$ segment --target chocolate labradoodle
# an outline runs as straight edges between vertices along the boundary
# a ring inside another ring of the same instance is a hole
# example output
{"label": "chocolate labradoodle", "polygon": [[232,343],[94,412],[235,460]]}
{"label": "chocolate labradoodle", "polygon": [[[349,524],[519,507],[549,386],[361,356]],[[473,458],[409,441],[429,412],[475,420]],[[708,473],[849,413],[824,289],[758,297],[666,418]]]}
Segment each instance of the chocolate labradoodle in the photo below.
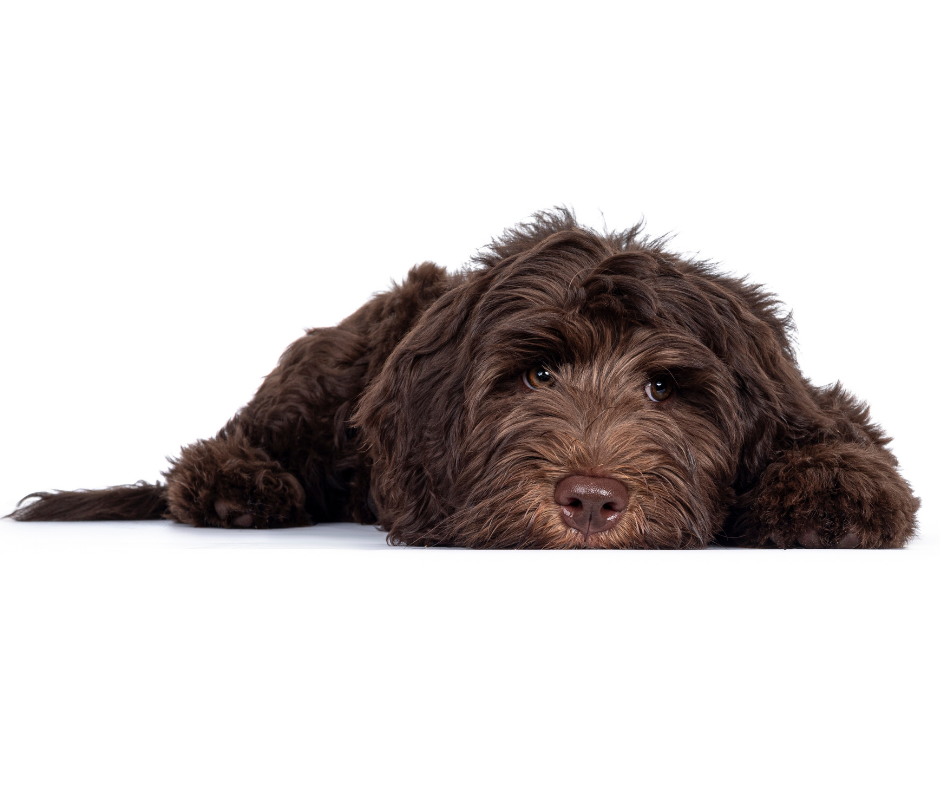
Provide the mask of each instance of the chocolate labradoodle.
{"label": "chocolate labradoodle", "polygon": [[140,484],[95,491],[43,493],[11,515],[19,520],[170,519],[199,526],[270,528],[334,521],[377,523],[395,544],[500,548],[539,547],[686,548],[718,543],[743,546],[899,548],[914,535],[919,502],[899,472],[884,432],[869,420],[867,407],[836,384],[818,389],[801,376],[790,341],[791,323],[773,296],[759,287],[673,254],[635,229],[608,234],[581,227],[570,212],[558,209],[508,231],[457,274],[427,262],[414,268],[403,283],[375,297],[337,327],[313,329],[289,347],[250,403],[213,438],[185,447],[160,484]]}

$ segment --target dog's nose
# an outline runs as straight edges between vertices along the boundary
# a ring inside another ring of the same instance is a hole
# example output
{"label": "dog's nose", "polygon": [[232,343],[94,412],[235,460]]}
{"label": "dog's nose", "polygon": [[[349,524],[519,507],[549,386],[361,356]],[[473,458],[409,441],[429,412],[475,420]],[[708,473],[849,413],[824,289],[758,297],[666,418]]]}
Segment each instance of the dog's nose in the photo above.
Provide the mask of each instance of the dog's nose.
{"label": "dog's nose", "polygon": [[563,479],[557,484],[555,492],[555,501],[559,505],[562,518],[567,525],[587,535],[608,530],[615,525],[621,513],[628,505],[629,495],[624,484],[612,478],[572,475]]}

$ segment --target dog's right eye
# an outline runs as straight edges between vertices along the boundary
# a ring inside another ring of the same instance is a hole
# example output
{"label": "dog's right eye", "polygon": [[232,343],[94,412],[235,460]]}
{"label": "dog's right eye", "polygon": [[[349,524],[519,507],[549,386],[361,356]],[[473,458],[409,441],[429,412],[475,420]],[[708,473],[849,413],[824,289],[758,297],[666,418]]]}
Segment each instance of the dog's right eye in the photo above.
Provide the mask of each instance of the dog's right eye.
{"label": "dog's right eye", "polygon": [[674,392],[675,388],[674,383],[670,377],[663,375],[658,375],[651,380],[646,386],[645,391],[650,400],[657,402],[662,402],[669,398]]}
{"label": "dog's right eye", "polygon": [[522,381],[529,389],[534,390],[543,389],[552,386],[554,382],[552,374],[543,367],[535,367],[526,371],[522,376]]}

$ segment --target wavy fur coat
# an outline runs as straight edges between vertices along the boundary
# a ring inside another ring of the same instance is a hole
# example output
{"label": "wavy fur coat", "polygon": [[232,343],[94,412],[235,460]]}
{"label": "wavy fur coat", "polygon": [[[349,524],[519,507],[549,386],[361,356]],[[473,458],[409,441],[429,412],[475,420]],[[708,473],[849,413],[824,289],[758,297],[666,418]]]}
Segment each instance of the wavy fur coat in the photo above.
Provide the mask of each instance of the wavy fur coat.
{"label": "wavy fur coat", "polygon": [[378,295],[337,326],[312,330],[289,347],[253,398],[215,437],[184,448],[161,482],[90,491],[42,493],[12,515],[20,520],[169,518],[199,526],[268,528],[347,520],[380,525],[393,543],[497,548],[536,547],[686,548],[718,543],[746,546],[899,547],[913,536],[918,501],[901,475],[884,432],[870,420],[867,408],[838,385],[818,389],[799,373],[790,340],[791,320],[766,290],[670,252],[637,230],[605,234],[579,226],[571,213],[560,209],[509,230],[457,274],[424,262],[390,291]]}

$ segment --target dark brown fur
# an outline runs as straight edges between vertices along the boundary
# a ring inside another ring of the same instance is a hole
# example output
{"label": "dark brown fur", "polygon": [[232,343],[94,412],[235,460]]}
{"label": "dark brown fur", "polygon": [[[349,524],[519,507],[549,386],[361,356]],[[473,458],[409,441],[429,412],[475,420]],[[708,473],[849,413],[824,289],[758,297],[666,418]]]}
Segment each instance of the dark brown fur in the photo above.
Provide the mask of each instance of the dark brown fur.
{"label": "dark brown fur", "polygon": [[[714,542],[751,546],[901,546],[913,536],[918,502],[900,474],[884,433],[869,420],[867,409],[838,385],[817,389],[800,374],[790,345],[791,320],[764,289],[676,256],[633,230],[603,234],[581,227],[562,209],[510,230],[457,275],[427,262],[413,269],[403,284],[375,297],[337,327],[313,330],[289,347],[254,397],[214,438],[187,446],[166,474],[166,484],[40,495],[12,515],[18,519],[136,519],[162,516],[200,526],[269,528],[341,520],[380,524],[395,544],[482,547],[700,547]],[[557,482],[572,474],[613,478],[627,486],[631,502],[613,529],[586,536],[564,525],[553,496]],[[654,403],[643,390],[654,375],[667,375],[677,387],[673,397]],[[524,371],[541,365],[552,372],[555,386],[532,391],[520,383]]]}

